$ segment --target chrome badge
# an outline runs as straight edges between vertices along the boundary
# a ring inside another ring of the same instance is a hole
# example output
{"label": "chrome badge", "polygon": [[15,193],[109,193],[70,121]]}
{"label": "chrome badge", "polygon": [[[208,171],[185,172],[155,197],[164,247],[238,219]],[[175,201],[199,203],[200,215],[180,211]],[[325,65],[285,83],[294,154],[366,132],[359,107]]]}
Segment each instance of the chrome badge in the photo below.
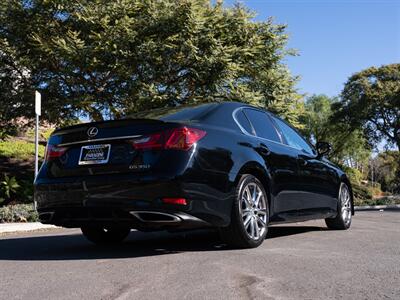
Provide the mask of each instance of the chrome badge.
{"label": "chrome badge", "polygon": [[87,131],[87,135],[91,138],[96,136],[98,133],[98,128],[94,127],[90,127]]}

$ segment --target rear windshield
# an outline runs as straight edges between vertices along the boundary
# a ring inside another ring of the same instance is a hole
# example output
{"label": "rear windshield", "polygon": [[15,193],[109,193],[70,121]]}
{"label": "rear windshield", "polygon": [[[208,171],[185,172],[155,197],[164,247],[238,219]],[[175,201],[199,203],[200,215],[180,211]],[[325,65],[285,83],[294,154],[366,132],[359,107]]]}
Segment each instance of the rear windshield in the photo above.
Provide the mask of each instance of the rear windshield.
{"label": "rear windshield", "polygon": [[164,121],[193,121],[202,119],[203,117],[217,105],[215,102],[210,104],[194,105],[184,105],[173,107],[160,108],[131,114],[126,118],[151,119],[156,119]]}

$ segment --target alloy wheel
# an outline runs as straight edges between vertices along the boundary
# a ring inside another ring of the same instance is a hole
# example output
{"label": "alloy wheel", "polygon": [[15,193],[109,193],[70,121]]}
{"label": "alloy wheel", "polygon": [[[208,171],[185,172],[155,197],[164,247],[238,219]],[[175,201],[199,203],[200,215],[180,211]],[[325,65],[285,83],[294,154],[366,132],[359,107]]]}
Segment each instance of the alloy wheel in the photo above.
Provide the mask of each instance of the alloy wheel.
{"label": "alloy wheel", "polygon": [[243,187],[243,191],[241,197],[239,206],[244,228],[248,236],[249,237],[254,240],[258,240],[262,236],[266,230],[267,226],[267,218],[268,220],[266,198],[264,193],[262,189],[255,182],[251,182]]}
{"label": "alloy wheel", "polygon": [[341,212],[343,221],[347,224],[351,219],[351,200],[350,193],[346,185],[342,185],[340,193],[341,208]]}

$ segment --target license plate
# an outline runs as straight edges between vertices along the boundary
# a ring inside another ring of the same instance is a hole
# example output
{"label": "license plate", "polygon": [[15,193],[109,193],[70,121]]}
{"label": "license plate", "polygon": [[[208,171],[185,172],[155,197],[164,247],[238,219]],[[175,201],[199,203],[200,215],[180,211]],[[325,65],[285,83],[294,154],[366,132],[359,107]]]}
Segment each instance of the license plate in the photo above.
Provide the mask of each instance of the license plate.
{"label": "license plate", "polygon": [[110,144],[106,144],[104,145],[93,145],[83,146],[82,145],[80,154],[79,165],[101,164],[104,164],[108,162],[109,158],[111,145]]}

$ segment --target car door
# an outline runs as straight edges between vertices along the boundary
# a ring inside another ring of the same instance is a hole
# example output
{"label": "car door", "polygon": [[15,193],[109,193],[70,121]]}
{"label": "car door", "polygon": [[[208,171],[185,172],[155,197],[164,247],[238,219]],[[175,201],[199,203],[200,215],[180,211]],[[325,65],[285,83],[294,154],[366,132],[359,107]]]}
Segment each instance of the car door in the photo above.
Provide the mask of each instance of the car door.
{"label": "car door", "polygon": [[301,135],[284,121],[272,115],[273,120],[283,136],[286,144],[291,147],[297,152],[298,174],[298,184],[297,188],[299,191],[298,197],[301,202],[299,210],[299,213],[305,215],[322,215],[329,214],[336,210],[337,200],[337,176],[335,170],[322,158],[318,156],[316,152],[305,140]]}
{"label": "car door", "polygon": [[252,126],[253,143],[253,147],[264,159],[266,168],[268,169],[271,176],[271,212],[270,221],[289,221],[292,217],[296,216],[300,204],[296,196],[297,192],[297,152],[283,144],[283,140],[267,113],[256,109],[246,108],[243,111],[250,122]]}

